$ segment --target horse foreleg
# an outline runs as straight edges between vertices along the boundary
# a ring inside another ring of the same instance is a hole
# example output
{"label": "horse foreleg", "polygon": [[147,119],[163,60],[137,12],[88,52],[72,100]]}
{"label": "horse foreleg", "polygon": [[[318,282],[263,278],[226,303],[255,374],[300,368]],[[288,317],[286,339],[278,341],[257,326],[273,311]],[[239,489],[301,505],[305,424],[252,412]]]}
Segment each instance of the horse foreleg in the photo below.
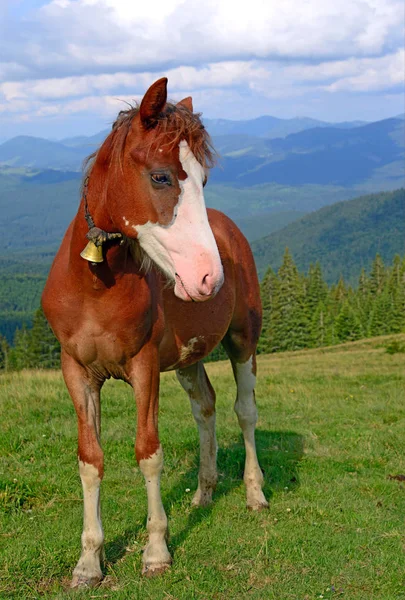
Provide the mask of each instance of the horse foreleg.
{"label": "horse foreleg", "polygon": [[258,416],[254,391],[256,381],[254,356],[244,363],[238,362],[232,358],[231,359],[233,370],[237,387],[237,398],[235,404],[235,410],[243,434],[246,454],[244,475],[247,497],[247,507],[253,510],[258,510],[269,506],[262,490],[263,480],[263,475],[257,457],[255,439],[255,429]]}
{"label": "horse foreleg", "polygon": [[213,490],[215,489],[217,481],[217,469],[216,465],[217,445],[215,427],[215,393],[208,378],[203,364],[200,362],[189,367],[177,370],[176,373],[179,381],[189,397],[193,414],[198,427],[200,440],[200,463],[198,488],[191,503],[195,506],[205,506],[211,503]]}
{"label": "horse foreleg", "polygon": [[159,389],[159,361],[158,350],[149,344],[137,356],[133,361],[131,381],[134,388],[137,406],[137,412],[136,457],[141,471],[145,479],[148,503],[148,510],[147,527],[149,538],[143,554],[143,574],[149,576],[161,573],[170,566],[171,558],[166,544],[167,528],[167,518],[162,504],[160,488],[160,478],[163,465],[163,453],[158,436],[158,411]]}
{"label": "horse foreleg", "polygon": [[78,451],[79,469],[83,490],[84,512],[81,556],[73,572],[71,587],[91,587],[97,585],[103,578],[100,561],[104,538],[100,514],[100,484],[103,477],[103,454],[100,444],[100,391],[102,382],[94,380],[81,365],[65,353],[62,353],[62,369],[65,381],[76,410],[78,421]]}

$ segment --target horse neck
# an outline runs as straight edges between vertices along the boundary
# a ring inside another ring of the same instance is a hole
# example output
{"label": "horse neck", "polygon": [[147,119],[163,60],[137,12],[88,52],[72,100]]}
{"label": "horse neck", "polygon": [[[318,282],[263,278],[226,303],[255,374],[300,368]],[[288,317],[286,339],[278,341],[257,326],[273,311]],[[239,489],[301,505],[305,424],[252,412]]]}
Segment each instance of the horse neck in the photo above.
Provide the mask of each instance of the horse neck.
{"label": "horse neck", "polygon": [[[108,200],[108,178],[100,173],[95,164],[91,171],[87,187],[84,191],[79,207],[78,211],[74,220],[70,242],[70,256],[69,260],[71,267],[88,272],[88,264],[84,259],[80,257],[80,253],[84,248],[87,243],[86,235],[90,229],[85,217],[87,208],[95,227],[110,233],[116,233],[117,229],[114,225],[112,221],[107,208]],[[119,244],[109,245],[108,254],[109,259],[114,258],[119,254]],[[87,199],[87,207],[86,205],[85,196]]]}

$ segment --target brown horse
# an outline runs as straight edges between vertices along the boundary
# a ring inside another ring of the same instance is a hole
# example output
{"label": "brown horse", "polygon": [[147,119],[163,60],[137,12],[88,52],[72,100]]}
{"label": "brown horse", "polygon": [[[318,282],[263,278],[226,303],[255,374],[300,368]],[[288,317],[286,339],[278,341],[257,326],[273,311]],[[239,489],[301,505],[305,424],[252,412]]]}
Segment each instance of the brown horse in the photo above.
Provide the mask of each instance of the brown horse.
{"label": "brown horse", "polygon": [[[255,430],[257,415],[254,394],[256,365],[255,352],[261,325],[261,309],[256,269],[248,243],[232,221],[219,211],[205,209],[203,190],[213,158],[209,137],[198,116],[193,111],[191,97],[174,105],[167,102],[167,78],[154,83],[147,91],[139,107],[121,112],[111,132],[89,163],[78,213],[69,227],[54,261],[42,298],[44,311],[62,347],[62,371],[78,417],[78,459],[84,497],[84,520],[81,557],[73,572],[72,587],[96,585],[102,578],[100,558],[103,542],[99,500],[100,485],[103,475],[103,454],[100,443],[100,389],[109,376],[124,380],[134,388],[137,407],[136,457],[146,482],[148,505],[147,527],[149,539],[143,555],[143,573],[154,574],[164,570],[172,563],[166,544],[167,520],[160,495],[160,475],[164,463],[158,432],[159,371],[174,370],[189,397],[200,435],[200,464],[198,488],[192,501],[195,506],[210,504],[216,483],[215,394],[201,360],[221,341],[231,361],[237,386],[235,409],[245,441],[246,455],[244,478],[249,509],[259,509],[268,505],[262,491],[263,476],[256,457]],[[103,241],[104,259],[101,263],[86,262],[80,255],[87,234],[99,247]]]}

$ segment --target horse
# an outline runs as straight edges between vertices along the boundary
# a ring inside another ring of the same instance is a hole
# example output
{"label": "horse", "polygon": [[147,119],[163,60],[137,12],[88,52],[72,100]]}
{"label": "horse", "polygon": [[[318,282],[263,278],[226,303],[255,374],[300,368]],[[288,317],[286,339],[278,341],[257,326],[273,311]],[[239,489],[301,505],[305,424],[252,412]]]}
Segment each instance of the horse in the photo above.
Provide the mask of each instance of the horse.
{"label": "horse", "polygon": [[[167,519],[161,499],[160,478],[163,465],[163,454],[158,434],[159,372],[175,370],[180,383],[188,395],[199,432],[200,454],[198,485],[191,504],[197,507],[209,505],[217,482],[215,416],[215,394],[202,360],[221,342],[231,362],[237,389],[235,409],[244,439],[246,453],[244,475],[248,509],[257,510],[269,506],[262,491],[263,475],[258,462],[255,444],[257,413],[254,391],[256,376],[256,347],[261,328],[261,308],[258,279],[252,254],[247,240],[231,220],[219,211],[206,209],[203,192],[215,155],[210,138],[189,96],[175,104],[167,101],[167,78],[161,78],[147,90],[140,104],[120,112],[108,136],[87,163],[78,212],[68,228],[52,265],[42,297],[43,310],[61,346],[61,366],[65,383],[73,401],[78,420],[78,463],[83,490],[84,512],[81,555],[72,575],[71,587],[91,587],[99,584],[103,577],[100,561],[104,538],[100,514],[100,486],[103,475],[103,454],[100,438],[100,391],[105,380],[111,377],[126,381],[134,389],[137,411],[135,455],[146,484],[148,509],[147,523],[148,541],[143,553],[143,574],[149,576],[161,573],[171,565],[171,557],[167,547]],[[90,257],[81,253],[86,236],[90,241]]]}

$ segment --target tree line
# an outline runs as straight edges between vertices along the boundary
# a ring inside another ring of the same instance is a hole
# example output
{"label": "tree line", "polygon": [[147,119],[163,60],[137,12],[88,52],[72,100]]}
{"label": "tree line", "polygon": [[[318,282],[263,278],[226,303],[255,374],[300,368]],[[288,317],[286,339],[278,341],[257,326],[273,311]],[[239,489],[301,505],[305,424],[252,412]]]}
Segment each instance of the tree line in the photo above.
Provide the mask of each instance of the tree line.
{"label": "tree line", "polygon": [[[282,264],[277,273],[269,267],[261,283],[261,296],[263,308],[263,328],[258,347],[258,353],[267,353],[327,346],[374,336],[405,332],[405,258],[396,255],[391,265],[385,266],[379,254],[375,257],[370,273],[361,270],[356,288],[346,284],[341,276],[337,284],[330,286],[324,281],[319,263],[310,266],[307,274],[299,273],[290,252],[286,248]],[[41,307],[35,313],[31,329],[25,326],[16,330],[13,345],[9,346],[5,337],[0,336],[0,369],[10,371],[26,368],[60,368],[60,346],[49,327]],[[218,360],[226,356],[223,349],[219,347],[210,355],[209,360]]]}
{"label": "tree line", "polygon": [[288,249],[286,249],[281,267],[276,274],[270,267],[266,273],[261,284],[261,292],[263,307],[263,329],[259,344],[259,352],[273,352],[327,346],[369,337],[401,332],[405,330],[405,260],[396,255],[391,266],[385,266],[379,254],[375,257],[369,275],[362,268],[356,289],[346,284],[341,276],[337,284],[329,286],[325,283],[319,263],[311,265],[306,275],[300,274]]}

